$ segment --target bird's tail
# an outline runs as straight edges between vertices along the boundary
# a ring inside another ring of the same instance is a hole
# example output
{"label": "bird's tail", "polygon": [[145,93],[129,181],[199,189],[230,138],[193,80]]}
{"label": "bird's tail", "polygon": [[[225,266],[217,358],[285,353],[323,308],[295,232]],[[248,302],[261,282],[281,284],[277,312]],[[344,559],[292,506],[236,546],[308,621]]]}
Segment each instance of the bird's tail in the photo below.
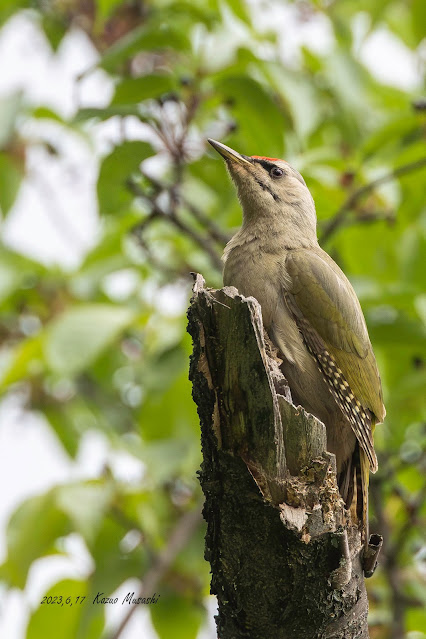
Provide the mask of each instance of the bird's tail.
{"label": "bird's tail", "polygon": [[[364,546],[368,545],[369,541],[369,523],[368,510],[369,502],[368,498],[369,486],[370,464],[369,458],[361,446],[358,444],[359,454],[359,464],[356,471],[357,481],[357,508],[358,520],[361,525],[361,539]],[[374,434],[375,424],[373,420],[371,424],[372,435]],[[375,472],[376,468],[372,470]]]}
{"label": "bird's tail", "polygon": [[355,520],[359,526],[361,531],[361,538],[364,545],[368,544],[369,538],[369,529],[368,510],[369,502],[368,498],[369,484],[370,463],[367,455],[357,442],[354,452],[347,465],[338,477],[339,489],[347,509],[351,511],[353,520]]}
{"label": "bird's tail", "polygon": [[370,464],[367,455],[360,446],[359,454],[360,464],[359,468],[360,480],[360,490],[358,494],[358,485],[357,488],[357,501],[361,508],[361,512],[359,518],[361,525],[361,540],[363,545],[367,545],[369,540],[369,529],[368,506],[368,496],[369,482]]}

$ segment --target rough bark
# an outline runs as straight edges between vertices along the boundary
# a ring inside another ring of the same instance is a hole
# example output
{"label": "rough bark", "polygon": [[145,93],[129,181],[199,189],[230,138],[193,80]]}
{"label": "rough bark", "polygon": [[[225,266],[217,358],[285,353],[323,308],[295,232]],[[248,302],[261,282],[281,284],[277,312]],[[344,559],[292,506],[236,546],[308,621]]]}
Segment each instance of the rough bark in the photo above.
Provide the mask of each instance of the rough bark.
{"label": "rough bark", "polygon": [[189,329],[194,345],[190,373],[200,420],[203,458],[199,479],[205,495],[204,516],[208,524],[205,555],[212,568],[211,592],[217,595],[219,608],[217,619],[218,638],[226,639],[368,639],[367,619],[368,605],[360,557],[361,543],[358,528],[352,525],[337,488],[334,455],[327,452],[325,426],[318,420],[292,404],[290,392],[279,367],[280,362],[263,329],[260,308],[256,300],[240,296],[235,288],[206,289],[202,277],[197,275],[189,316]]}

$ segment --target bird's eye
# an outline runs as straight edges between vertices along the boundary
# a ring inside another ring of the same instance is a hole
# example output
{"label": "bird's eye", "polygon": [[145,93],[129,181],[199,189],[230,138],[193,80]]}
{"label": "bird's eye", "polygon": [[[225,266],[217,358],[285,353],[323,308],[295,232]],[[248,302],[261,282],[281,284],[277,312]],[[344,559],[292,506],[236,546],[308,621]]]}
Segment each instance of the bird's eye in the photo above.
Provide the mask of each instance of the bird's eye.
{"label": "bird's eye", "polygon": [[284,172],[284,170],[278,167],[273,167],[270,172],[271,177],[275,178],[279,178],[283,176]]}

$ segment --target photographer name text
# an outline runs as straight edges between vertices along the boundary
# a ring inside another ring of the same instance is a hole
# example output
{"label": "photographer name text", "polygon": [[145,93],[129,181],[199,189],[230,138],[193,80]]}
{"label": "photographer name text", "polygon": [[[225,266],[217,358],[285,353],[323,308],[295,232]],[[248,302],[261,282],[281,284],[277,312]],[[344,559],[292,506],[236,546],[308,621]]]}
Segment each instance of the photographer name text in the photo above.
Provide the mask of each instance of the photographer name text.
{"label": "photographer name text", "polygon": [[[159,601],[160,594],[156,595],[156,593],[149,597],[135,597],[135,592],[128,592],[121,602],[121,605],[127,604],[132,605],[136,605],[145,604],[143,605],[155,604]],[[119,598],[105,597],[103,592],[98,592],[92,603],[95,604],[107,605],[110,604],[115,604],[119,603]]]}

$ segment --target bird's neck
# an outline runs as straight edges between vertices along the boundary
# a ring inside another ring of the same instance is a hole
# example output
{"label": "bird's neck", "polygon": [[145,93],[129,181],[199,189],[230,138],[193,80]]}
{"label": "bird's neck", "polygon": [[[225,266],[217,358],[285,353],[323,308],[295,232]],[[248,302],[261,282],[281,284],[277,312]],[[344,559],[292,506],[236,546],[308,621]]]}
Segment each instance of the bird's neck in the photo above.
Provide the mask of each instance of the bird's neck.
{"label": "bird's neck", "polygon": [[255,241],[263,245],[268,252],[274,252],[278,249],[292,249],[316,247],[318,243],[316,232],[316,216],[314,207],[308,211],[300,205],[294,203],[291,205],[277,206],[267,210],[254,212],[243,209],[243,224],[238,234],[238,241],[242,243]]}

